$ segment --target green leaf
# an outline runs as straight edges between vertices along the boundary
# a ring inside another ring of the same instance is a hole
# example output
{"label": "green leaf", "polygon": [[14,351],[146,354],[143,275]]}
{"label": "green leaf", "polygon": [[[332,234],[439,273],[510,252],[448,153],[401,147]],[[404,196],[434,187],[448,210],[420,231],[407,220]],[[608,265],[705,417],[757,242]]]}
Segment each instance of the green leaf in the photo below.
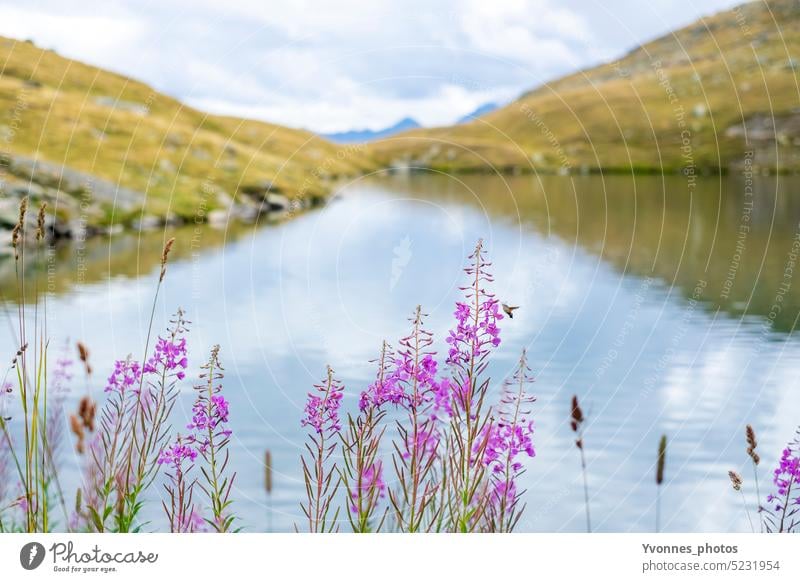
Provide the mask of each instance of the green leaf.
{"label": "green leaf", "polygon": [[98,531],[103,531],[104,529],[103,521],[100,517],[97,512],[93,507],[89,506],[88,508],[89,510],[90,516],[95,526]]}

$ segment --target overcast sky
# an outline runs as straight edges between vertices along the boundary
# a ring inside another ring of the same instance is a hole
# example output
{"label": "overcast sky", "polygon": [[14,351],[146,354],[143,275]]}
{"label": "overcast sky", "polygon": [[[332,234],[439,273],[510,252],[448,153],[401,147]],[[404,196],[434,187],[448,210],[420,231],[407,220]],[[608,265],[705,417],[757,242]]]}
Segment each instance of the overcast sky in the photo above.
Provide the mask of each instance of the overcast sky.
{"label": "overcast sky", "polygon": [[240,115],[323,132],[360,128],[381,128],[409,115],[425,125],[447,124],[487,102],[503,102],[550,79],[619,55],[637,45],[705,15],[740,3],[734,0],[280,0],[111,0],[74,2],[59,0],[0,0],[0,35],[32,40],[61,54],[138,78],[192,105],[211,112]]}

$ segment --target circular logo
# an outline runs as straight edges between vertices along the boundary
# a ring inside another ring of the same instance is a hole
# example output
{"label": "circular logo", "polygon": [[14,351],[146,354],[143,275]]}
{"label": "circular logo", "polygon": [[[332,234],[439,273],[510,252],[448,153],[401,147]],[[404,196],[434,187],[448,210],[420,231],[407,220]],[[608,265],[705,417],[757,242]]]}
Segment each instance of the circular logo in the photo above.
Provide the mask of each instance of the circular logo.
{"label": "circular logo", "polygon": [[20,552],[20,562],[23,568],[27,570],[33,570],[41,565],[45,557],[45,549],[43,545],[37,542],[29,542],[23,546]]}

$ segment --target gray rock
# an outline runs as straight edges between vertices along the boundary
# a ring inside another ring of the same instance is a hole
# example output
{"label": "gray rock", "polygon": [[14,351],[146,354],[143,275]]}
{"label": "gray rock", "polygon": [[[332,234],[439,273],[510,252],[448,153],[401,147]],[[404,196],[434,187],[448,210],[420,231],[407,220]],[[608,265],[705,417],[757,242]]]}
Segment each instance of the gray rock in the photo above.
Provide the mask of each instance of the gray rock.
{"label": "gray rock", "polygon": [[170,212],[167,215],[163,223],[170,226],[177,226],[182,225],[184,221],[181,217],[174,213]]}
{"label": "gray rock", "polygon": [[134,211],[145,197],[143,193],[121,187],[117,184],[96,177],[61,165],[16,155],[11,158],[11,173],[23,179],[31,180],[40,185],[55,188],[72,195],[81,198],[81,202],[87,202],[91,205],[106,204],[113,204],[122,212]]}
{"label": "gray rock", "polygon": [[251,223],[255,221],[259,214],[258,208],[252,205],[246,204],[236,204],[231,207],[230,211],[231,217],[246,223]]}
{"label": "gray rock", "polygon": [[207,221],[210,226],[215,227],[221,227],[227,225],[229,217],[229,213],[227,211],[219,209],[210,211],[207,215]]}
{"label": "gray rock", "polygon": [[266,210],[271,212],[276,211],[283,211],[291,209],[291,200],[285,195],[274,193],[268,193],[264,199]]}
{"label": "gray rock", "polygon": [[140,231],[154,230],[161,227],[163,225],[163,221],[158,217],[150,215],[145,215],[138,220],[133,223],[133,229]]}
{"label": "gray rock", "polygon": [[27,196],[34,198],[39,198],[44,196],[45,191],[43,187],[33,182],[17,182],[9,188],[9,196],[15,197],[20,200],[22,197]]}
{"label": "gray rock", "polygon": [[219,190],[216,195],[218,204],[225,207],[230,207],[233,203],[233,198],[226,192],[222,190]]}
{"label": "gray rock", "polygon": [[277,194],[280,193],[280,189],[272,180],[267,180],[261,182],[243,185],[240,190],[242,194],[260,201],[266,198],[268,194],[273,193]]}

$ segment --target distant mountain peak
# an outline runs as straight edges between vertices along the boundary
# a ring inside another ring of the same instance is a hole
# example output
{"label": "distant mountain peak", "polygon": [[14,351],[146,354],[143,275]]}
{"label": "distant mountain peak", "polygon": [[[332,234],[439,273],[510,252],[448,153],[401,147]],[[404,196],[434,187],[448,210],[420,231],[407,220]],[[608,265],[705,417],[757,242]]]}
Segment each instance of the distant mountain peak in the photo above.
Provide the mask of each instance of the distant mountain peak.
{"label": "distant mountain peak", "polygon": [[414,118],[406,117],[389,127],[377,130],[363,129],[341,132],[325,134],[321,134],[324,138],[337,143],[361,143],[383,138],[405,131],[422,127]]}
{"label": "distant mountain peak", "polygon": [[484,103],[468,114],[463,116],[456,121],[456,124],[461,124],[468,123],[473,121],[477,118],[487,114],[499,108],[499,105],[493,102]]}

